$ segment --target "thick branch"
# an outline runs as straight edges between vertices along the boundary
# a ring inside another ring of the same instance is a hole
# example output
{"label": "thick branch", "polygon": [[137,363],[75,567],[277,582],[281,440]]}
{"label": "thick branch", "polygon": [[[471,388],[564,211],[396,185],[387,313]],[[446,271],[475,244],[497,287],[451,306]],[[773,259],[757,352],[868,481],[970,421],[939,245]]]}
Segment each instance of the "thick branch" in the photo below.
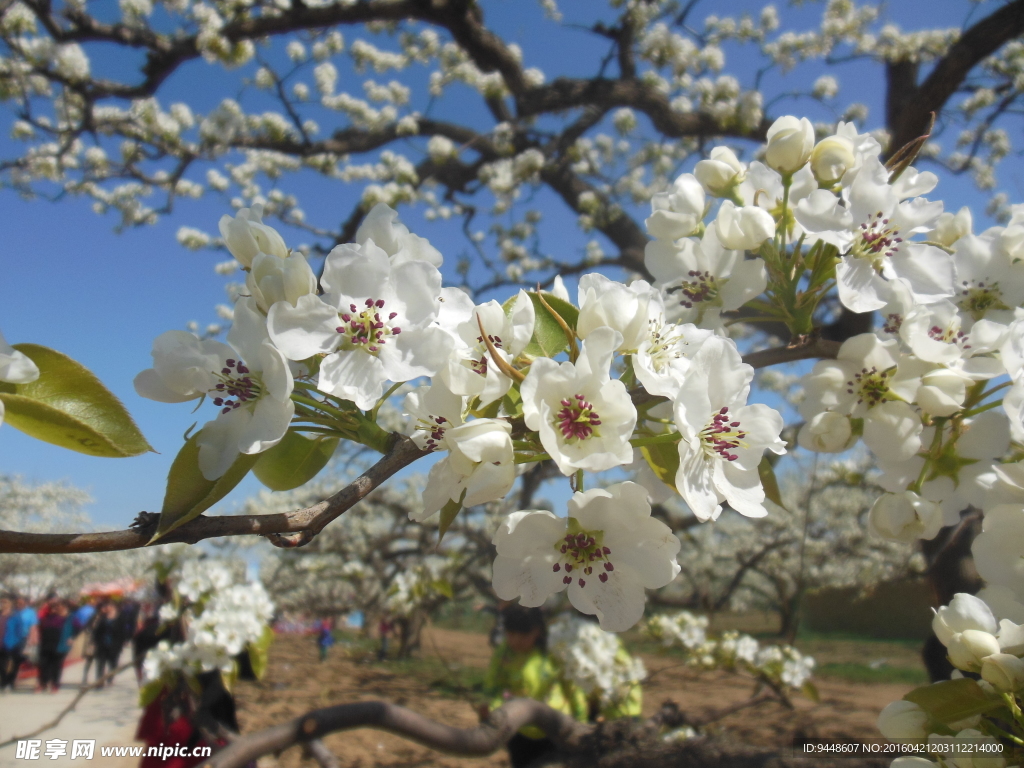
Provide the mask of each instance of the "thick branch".
{"label": "thick branch", "polygon": [[330,733],[362,727],[370,727],[394,733],[439,751],[462,756],[486,756],[503,747],[516,731],[527,725],[537,726],[560,747],[572,749],[591,729],[535,700],[515,698],[493,712],[488,721],[475,728],[461,729],[438,723],[402,707],[381,701],[351,703],[313,711],[287,723],[239,738],[204,764],[204,768],[240,768],[266,754],[279,752],[293,745],[319,739]]}
{"label": "thick branch", "polygon": [[[361,500],[397,472],[425,455],[408,437],[393,433],[390,450],[373,466],[341,491],[311,507],[278,514],[221,516],[213,517],[200,516],[160,539],[159,544],[182,542],[193,544],[208,538],[245,535],[283,536],[300,534],[298,541],[276,541],[277,545],[293,546],[307,543],[327,525]],[[0,553],[40,553],[45,554],[111,551],[140,548],[148,544],[154,529],[153,524],[136,529],[100,533],[58,534],[29,533],[0,530]]]}
{"label": "thick branch", "polygon": [[[949,99],[959,88],[971,70],[984,59],[993,54],[1006,43],[1024,33],[1024,0],[1014,0],[969,28],[936,65],[924,82],[910,93],[902,107],[896,110],[898,117],[894,123],[890,117],[889,128],[892,135],[891,150],[896,150],[925,133],[932,112],[939,113]],[[896,81],[906,91],[905,73],[897,72]]]}
{"label": "thick branch", "polygon": [[841,342],[816,338],[806,343],[768,349],[750,353],[743,357],[743,362],[755,368],[762,368],[778,364],[813,358],[833,359],[837,357]]}

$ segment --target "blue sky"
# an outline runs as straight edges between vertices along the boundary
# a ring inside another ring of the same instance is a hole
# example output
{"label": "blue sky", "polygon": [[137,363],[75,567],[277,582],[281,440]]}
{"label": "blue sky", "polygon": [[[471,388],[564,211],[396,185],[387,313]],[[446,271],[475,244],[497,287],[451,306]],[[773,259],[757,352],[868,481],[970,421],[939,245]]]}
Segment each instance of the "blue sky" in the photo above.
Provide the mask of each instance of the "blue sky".
{"label": "blue sky", "polygon": [[[125,460],[99,459],[65,451],[30,439],[8,425],[0,427],[0,470],[40,482],[63,479],[90,492],[96,501],[89,511],[99,525],[125,527],[139,510],[159,510],[168,468],[190,423],[212,418],[212,405],[192,416],[190,405],[164,405],[137,397],[131,384],[134,375],[151,364],[150,349],[155,336],[195,319],[202,324],[214,320],[213,306],[224,301],[223,281],[211,268],[226,256],[213,252],[190,253],[175,242],[177,227],[189,224],[214,233],[219,216],[230,211],[227,202],[215,196],[181,203],[157,225],[114,234],[115,217],[94,215],[87,200],[69,199],[56,204],[23,200],[8,190],[0,192],[0,221],[4,221],[0,285],[0,328],[10,343],[31,342],[56,348],[90,367],[127,406],[158,453]],[[593,35],[544,22],[537,7],[527,0],[484,0],[487,23],[507,38],[522,45],[526,65],[540,67],[548,76],[592,74],[607,45]],[[171,79],[160,100],[165,104],[187,96],[199,112],[236,93],[230,86],[237,74],[210,76],[210,68],[196,62]],[[840,87],[838,106],[861,100],[870,107],[869,129],[880,125],[883,74],[879,66],[865,61],[835,68]],[[916,29],[929,22],[957,25],[972,4],[961,0],[903,0],[892,4],[887,13],[905,29]],[[302,200],[311,222],[341,221],[357,200],[362,188],[310,180]],[[535,202],[548,215],[542,227],[549,248],[581,252],[590,236],[580,233],[562,202],[543,192]],[[446,271],[467,248],[456,225],[426,223],[417,209],[401,214],[414,231],[429,238],[447,257]],[[977,229],[984,225],[984,199],[963,177],[945,180],[931,197],[944,199],[949,209],[971,204]],[[805,86],[825,71],[818,62],[766,82],[769,96]],[[782,27],[803,30],[815,27],[823,6],[814,2],[792,9],[779,3]],[[438,116],[457,108],[472,121],[484,119],[477,99],[455,89],[433,108]],[[726,71],[749,85],[756,62],[748,49],[728,46]],[[1024,177],[1019,161],[1009,158],[999,172],[1000,186],[1017,199],[1024,197]],[[712,12],[758,11],[762,4],[743,0],[726,3],[705,1],[691,17],[698,20]],[[827,112],[810,100],[777,105],[771,114],[797,113],[825,120]],[[595,0],[562,0],[565,23],[588,20]],[[261,487],[250,477],[221,506],[226,509]],[[340,88],[359,91],[362,77],[343,72]],[[0,139],[0,155],[8,157],[16,148],[6,138]],[[93,69],[97,72],[114,65],[98,53]],[[979,14],[989,13],[997,7],[992,1],[980,5]],[[426,81],[422,70],[409,75],[413,84]],[[6,135],[7,114],[0,117],[0,131]],[[299,242],[297,234],[285,233],[289,243]]]}

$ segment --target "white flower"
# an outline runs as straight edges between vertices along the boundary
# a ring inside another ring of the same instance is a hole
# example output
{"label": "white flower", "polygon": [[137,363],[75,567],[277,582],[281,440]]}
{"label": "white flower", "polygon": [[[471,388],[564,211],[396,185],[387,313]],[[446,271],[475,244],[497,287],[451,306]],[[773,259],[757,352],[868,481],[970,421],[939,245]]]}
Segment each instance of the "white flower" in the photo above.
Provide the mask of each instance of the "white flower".
{"label": "white flower", "polygon": [[765,497],[757,469],[766,448],[783,455],[786,444],[778,437],[784,424],[778,412],[763,404],[746,405],[754,370],[743,362],[733,342],[716,338],[709,339],[693,358],[674,406],[675,425],[682,436],[678,448],[680,463],[675,480],[677,489],[699,520],[717,519],[721,511],[721,502],[726,501],[737,511],[746,516],[760,517],[766,514],[763,504]]}
{"label": "white flower", "polygon": [[984,680],[990,683],[999,690],[1005,692],[1012,692],[1024,687],[1024,661],[1016,656],[1006,653],[994,653],[983,659],[981,666],[981,675]]}
{"label": "white flower", "polygon": [[744,179],[746,166],[739,161],[731,149],[723,146],[712,148],[708,159],[699,161],[695,166],[694,175],[708,193],[718,197],[728,197]]}
{"label": "white flower", "polygon": [[968,207],[964,206],[955,214],[948,212],[941,214],[936,221],[934,229],[927,233],[926,239],[933,242],[937,242],[948,247],[953,246],[959,239],[972,233],[972,216]]}
{"label": "white flower", "polygon": [[813,126],[807,118],[798,118],[791,116],[784,116],[777,119],[768,130],[765,161],[768,166],[784,175],[790,175],[801,169],[807,162],[815,143],[815,134]]}
{"label": "white flower", "polygon": [[848,416],[831,411],[826,411],[815,414],[800,428],[797,440],[799,446],[809,451],[825,453],[840,453],[850,448],[856,443],[857,437],[853,432],[851,423]]}
{"label": "white flower", "polygon": [[523,352],[533,335],[535,324],[535,310],[532,299],[521,289],[507,312],[496,300],[474,307],[471,316],[456,326],[456,348],[440,371],[440,378],[457,395],[478,396],[481,408],[504,396],[513,382],[490,359],[490,353],[481,334],[481,325],[495,350],[505,363],[510,363]]}
{"label": "white flower", "polygon": [[366,215],[356,232],[356,244],[363,245],[369,240],[385,251],[395,266],[409,260],[425,261],[438,269],[443,264],[442,254],[430,244],[428,240],[413,233],[399,221],[397,212],[384,203],[378,203]]}
{"label": "white flower", "polygon": [[723,200],[714,223],[717,236],[723,247],[730,250],[757,250],[765,240],[775,236],[775,221],[771,214],[757,206],[736,207],[731,200]]}
{"label": "white flower", "polygon": [[246,267],[251,267],[256,255],[261,252],[284,259],[288,256],[288,250],[281,236],[276,230],[262,222],[263,206],[258,204],[248,208],[241,208],[234,217],[223,215],[219,222],[219,229],[227,247],[233,257]]}
{"label": "white flower", "polygon": [[579,314],[576,329],[579,338],[586,339],[592,332],[601,327],[610,327],[622,335],[621,350],[636,350],[647,336],[649,325],[649,316],[659,314],[662,307],[660,295],[647,283],[641,280],[635,281],[628,286],[597,273],[590,273],[580,277],[578,295]]}
{"label": "white flower", "polygon": [[412,439],[421,450],[433,451],[447,448],[444,435],[447,430],[462,424],[465,405],[465,397],[453,394],[440,380],[435,380],[428,386],[419,387],[408,394],[404,400],[404,410],[413,418],[410,424]]}
{"label": "white flower", "polygon": [[967,234],[956,240],[954,255],[957,272],[956,290],[952,299],[963,316],[966,330],[972,330],[972,324],[983,318],[1006,325],[1014,321],[1014,309],[1024,303],[1024,262],[1012,261],[1009,255],[988,236],[978,236]]}
{"label": "white flower", "polygon": [[906,491],[900,494],[886,493],[879,497],[871,508],[869,515],[869,529],[877,535],[888,540],[906,543],[912,543],[918,539],[933,539],[943,525],[943,515],[937,504],[920,498],[917,494],[911,491]]}
{"label": "white flower", "polygon": [[856,164],[857,158],[853,142],[848,137],[836,135],[825,138],[816,144],[809,157],[811,170],[818,181],[827,186],[832,186],[841,180],[846,172]]}
{"label": "white flower", "polygon": [[724,249],[713,226],[708,228],[701,240],[683,239],[674,244],[666,241],[652,241],[645,247],[645,263],[664,295],[669,318],[682,322],[691,322],[706,327],[715,327],[719,322],[719,315],[738,308],[764,291],[767,285],[767,275],[763,259],[745,259],[742,251]]}
{"label": "white flower", "polygon": [[478,419],[444,430],[443,439],[450,454],[431,468],[423,495],[423,509],[420,515],[410,515],[412,520],[423,521],[450,501],[461,502],[462,506],[469,507],[502,498],[512,489],[516,475],[510,423],[500,419]]}
{"label": "white flower", "polygon": [[905,700],[899,700],[891,703],[884,708],[877,719],[877,727],[884,737],[893,740],[920,740],[926,738],[928,734],[926,727],[929,722],[929,716],[920,706],[913,702]]}
{"label": "white flower", "polygon": [[820,360],[803,380],[806,396],[799,409],[802,417],[809,422],[823,410],[864,419],[864,440],[873,453],[888,461],[908,460],[920,450],[922,427],[920,418],[909,404],[901,401],[891,388],[899,355],[898,344],[895,340],[883,341],[873,334],[860,334],[849,339],[841,346],[836,360]]}
{"label": "white flower", "polygon": [[645,335],[632,358],[635,374],[648,393],[675,399],[692,357],[715,332],[701,329],[691,323],[677,324],[667,322],[660,312],[648,320]]}
{"label": "white flower", "polygon": [[957,593],[949,604],[938,609],[933,617],[932,628],[939,640],[948,647],[957,635],[968,630],[975,630],[993,635],[998,629],[995,619],[987,605],[977,597],[966,593]]}
{"label": "white flower", "polygon": [[979,672],[984,659],[1000,652],[998,640],[991,633],[980,630],[968,629],[954,635],[946,645],[950,662],[957,668],[966,671]]}
{"label": "white flower", "polygon": [[348,244],[336,247],[327,257],[321,281],[325,296],[301,295],[295,306],[283,301],[272,306],[268,316],[268,328],[275,345],[291,360],[303,360],[320,352],[328,355],[321,363],[318,386],[323,391],[353,401],[361,409],[370,409],[382,395],[386,381],[402,382],[424,375],[434,376],[446,362],[453,345],[452,337],[433,323],[438,313],[441,277],[437,269],[425,261],[409,260],[393,266],[386,252],[369,240],[361,246]]}
{"label": "white flower", "polygon": [[548,652],[558,662],[564,677],[589,697],[595,694],[603,706],[624,702],[647,675],[642,661],[630,657],[617,636],[575,616],[563,615],[550,624],[548,631]]}
{"label": "white flower", "polygon": [[[220,412],[217,418],[205,424],[197,437],[200,470],[208,480],[217,479],[225,473],[240,453],[250,454],[262,452],[274,446],[283,438],[294,414],[294,404],[291,400],[293,380],[286,358],[266,339],[261,317],[253,307],[245,311],[245,298],[236,309],[236,321],[230,338],[234,347],[210,340],[204,341],[189,333],[171,330],[156,339],[153,348],[154,367],[141,372],[134,380],[135,389],[141,396],[163,402],[182,402],[210,395]],[[255,324],[247,319],[247,315],[255,314],[260,319]]]}
{"label": "white flower", "polygon": [[[37,366],[28,356],[8,345],[1,332],[0,334],[0,381],[16,384],[26,384],[38,380],[40,373]],[[3,413],[3,406],[0,402],[0,421],[2,421]]]}
{"label": "white flower", "polygon": [[1024,508],[1019,504],[1001,504],[985,509],[982,532],[976,538],[972,546],[972,552],[979,575],[989,584],[1006,587],[1019,598],[1024,596],[1024,560],[1020,557],[1024,549]]}
{"label": "white flower", "polygon": [[674,240],[695,234],[700,226],[704,215],[705,195],[702,186],[692,174],[683,174],[676,179],[670,191],[656,194],[652,197],[652,215],[645,220],[648,233],[657,239]]}
{"label": "white flower", "polygon": [[246,286],[250,296],[254,299],[261,312],[266,314],[272,305],[280,301],[288,301],[293,307],[301,296],[316,293],[317,285],[316,277],[303,254],[298,252],[293,252],[283,259],[277,256],[259,252],[252,261],[250,271],[246,276]]}
{"label": "white flower", "polygon": [[638,416],[623,382],[611,379],[609,373],[614,350],[621,345],[621,334],[609,328],[598,328],[582,343],[580,355],[575,364],[568,362],[558,363],[548,358],[536,359],[521,386],[525,422],[529,429],[539,432],[541,443],[564,475],[569,475],[579,469],[596,472],[629,463],[632,459],[632,449],[629,443]]}
{"label": "white flower", "polygon": [[852,311],[865,312],[882,308],[888,301],[886,281],[904,279],[919,303],[930,303],[953,295],[955,272],[952,258],[937,247],[908,241],[911,235],[928,229],[941,213],[941,203],[930,203],[922,198],[900,203],[899,190],[888,184],[888,172],[877,158],[869,157],[846,192],[846,205],[829,190],[816,190],[795,206],[795,217],[807,232],[809,241],[816,238],[836,246],[844,255],[836,270],[839,298]]}
{"label": "white flower", "polygon": [[645,488],[628,481],[606,488],[575,493],[569,503],[569,518],[559,518],[547,511],[517,511],[506,518],[493,538],[497,551],[492,580],[496,594],[506,601],[519,597],[522,606],[539,606],[551,595],[567,588],[571,604],[581,612],[598,615],[602,629],[618,632],[632,627],[642,616],[645,602],[644,589],[655,589],[670,583],[681,569],[675,559],[681,544],[665,524],[652,518]]}

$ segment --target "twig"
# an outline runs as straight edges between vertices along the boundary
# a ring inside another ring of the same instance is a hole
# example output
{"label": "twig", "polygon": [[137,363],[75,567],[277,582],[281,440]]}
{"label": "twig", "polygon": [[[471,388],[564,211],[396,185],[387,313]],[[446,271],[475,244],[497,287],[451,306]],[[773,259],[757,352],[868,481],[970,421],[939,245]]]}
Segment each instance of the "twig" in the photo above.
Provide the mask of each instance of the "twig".
{"label": "twig", "polygon": [[753,352],[743,356],[743,362],[755,368],[763,368],[778,364],[812,358],[835,359],[841,346],[840,342],[818,338],[814,338],[789,345],[785,347],[777,347]]}
{"label": "twig", "polygon": [[50,722],[41,726],[34,731],[30,733],[14,737],[0,743],[0,749],[24,740],[32,738],[57,726],[66,715],[75,709],[77,705],[87,692],[102,687],[106,682],[127,669],[133,666],[132,662],[128,662],[105,675],[91,684],[83,686],[69,704]]}
{"label": "twig", "polygon": [[583,738],[593,729],[535,700],[515,698],[493,711],[486,722],[474,728],[461,729],[435,722],[421,715],[399,706],[379,701],[351,703],[313,711],[291,721],[239,738],[202,764],[202,768],[240,768],[266,754],[279,752],[295,744],[309,744],[330,733],[364,727],[369,727],[390,732],[445,753],[466,756],[486,756],[498,750],[521,728],[528,725],[539,727],[558,747],[570,750],[578,747]]}
{"label": "twig", "polygon": [[307,755],[317,762],[320,768],[340,768],[340,763],[337,758],[326,746],[320,739],[315,739],[305,743],[305,751]]}
{"label": "twig", "polygon": [[[308,542],[327,525],[361,500],[397,472],[425,455],[410,439],[393,432],[389,452],[363,474],[333,496],[310,507],[283,513],[257,515],[201,516],[184,524],[159,540],[158,545],[179,542],[196,543],[207,538],[246,535],[264,535],[276,545],[297,546]],[[114,532],[53,534],[20,532],[0,530],[0,553],[39,553],[46,554],[111,551],[141,548],[148,543],[152,535],[152,526],[141,525],[135,528]]]}

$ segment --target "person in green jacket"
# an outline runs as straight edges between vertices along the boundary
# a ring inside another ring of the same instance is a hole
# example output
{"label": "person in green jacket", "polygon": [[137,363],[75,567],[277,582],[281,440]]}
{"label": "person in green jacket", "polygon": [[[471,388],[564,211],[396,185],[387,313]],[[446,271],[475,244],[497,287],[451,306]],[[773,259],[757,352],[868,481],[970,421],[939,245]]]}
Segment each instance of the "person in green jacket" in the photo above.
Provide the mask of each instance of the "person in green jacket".
{"label": "person in green jacket", "polygon": [[[586,720],[587,710],[586,699],[578,689],[563,682],[555,664],[546,653],[547,627],[540,608],[525,608],[514,603],[501,610],[506,640],[494,651],[485,682],[485,692],[490,698],[489,706],[483,707],[482,716],[513,698],[532,698],[545,703],[554,709],[582,720]],[[507,745],[512,768],[522,768],[555,748],[554,743],[538,728],[528,725],[514,735]]]}

